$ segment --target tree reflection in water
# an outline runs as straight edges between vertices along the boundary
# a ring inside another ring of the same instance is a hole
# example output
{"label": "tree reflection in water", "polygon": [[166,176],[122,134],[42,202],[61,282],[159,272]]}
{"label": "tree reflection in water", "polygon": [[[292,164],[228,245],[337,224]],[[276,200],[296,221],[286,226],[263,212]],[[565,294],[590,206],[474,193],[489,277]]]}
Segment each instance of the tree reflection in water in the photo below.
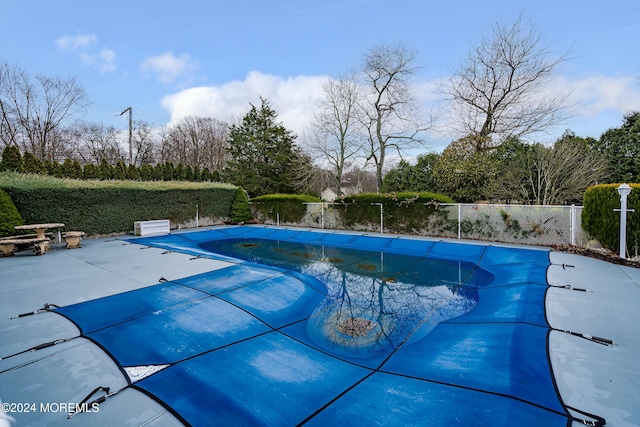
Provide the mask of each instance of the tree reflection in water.
{"label": "tree reflection in water", "polygon": [[307,333],[318,345],[335,354],[348,357],[363,358],[386,356],[404,342],[408,343],[417,341],[425,336],[440,322],[467,313],[475,307],[477,300],[454,291],[460,286],[456,283],[425,286],[357,274],[343,270],[328,262],[313,262],[303,267],[302,272],[316,277],[327,286],[328,294],[324,301],[315,309],[307,324]]}
{"label": "tree reflection in water", "polygon": [[[468,262],[442,260],[418,256],[403,255],[347,248],[254,238],[250,239],[239,238],[207,242],[201,245],[204,249],[254,262],[281,267],[305,273],[320,280],[327,287],[327,296],[313,312],[307,324],[307,333],[316,344],[337,355],[358,358],[385,357],[402,344],[409,344],[423,338],[440,322],[465,314],[474,308],[478,299],[476,287],[493,280],[491,275]],[[461,284],[474,273],[473,286],[467,287]]]}

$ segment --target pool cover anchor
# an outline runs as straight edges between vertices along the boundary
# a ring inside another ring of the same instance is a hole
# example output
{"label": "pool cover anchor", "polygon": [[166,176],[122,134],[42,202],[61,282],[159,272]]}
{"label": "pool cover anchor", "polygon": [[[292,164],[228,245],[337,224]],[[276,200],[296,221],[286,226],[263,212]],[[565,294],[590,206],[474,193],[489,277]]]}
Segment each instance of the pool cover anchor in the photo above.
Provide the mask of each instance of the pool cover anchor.
{"label": "pool cover anchor", "polygon": [[571,290],[575,291],[592,293],[593,292],[585,288],[576,288],[569,284],[565,284],[567,285],[548,285],[549,287],[563,289]]}
{"label": "pool cover anchor", "polygon": [[552,328],[552,330],[565,333],[571,335],[585,339],[602,345],[609,346],[615,346],[615,341],[605,338],[581,333],[572,331]]}
{"label": "pool cover anchor", "polygon": [[[120,392],[122,390],[117,390],[113,392],[110,392],[110,387],[98,386],[91,392],[79,403],[75,404],[73,410],[68,413],[67,420],[72,418],[79,413],[86,412],[96,412],[100,404],[105,402],[107,398],[108,398]],[[100,391],[104,391],[105,395],[102,396],[89,402],[88,402],[90,398]]]}
{"label": "pool cover anchor", "polygon": [[58,305],[54,304],[45,303],[43,307],[32,312],[23,313],[16,316],[10,317],[10,321],[14,319],[28,316],[38,314],[45,312],[50,311],[55,308],[60,308]]}

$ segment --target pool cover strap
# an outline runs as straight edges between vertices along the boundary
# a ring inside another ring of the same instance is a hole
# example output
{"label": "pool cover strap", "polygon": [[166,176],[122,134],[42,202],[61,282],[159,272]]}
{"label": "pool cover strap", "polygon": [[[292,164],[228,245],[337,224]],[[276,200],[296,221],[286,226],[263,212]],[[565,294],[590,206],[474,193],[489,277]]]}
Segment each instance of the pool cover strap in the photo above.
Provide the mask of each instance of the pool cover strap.
{"label": "pool cover strap", "polygon": [[60,307],[54,304],[45,303],[43,307],[32,312],[23,313],[16,316],[10,318],[10,319],[14,319],[24,317],[41,313],[49,311],[53,311],[51,310]]}
{"label": "pool cover strap", "polygon": [[70,337],[68,338],[64,338],[40,344],[25,350],[20,351],[4,357],[0,357],[0,360],[4,360],[13,357],[26,353],[40,350],[77,338],[78,337]]}
{"label": "pool cover strap", "polygon": [[[117,394],[119,390],[110,394],[110,387],[98,386],[91,392],[79,403],[75,405],[75,410],[68,414],[67,418],[70,419],[77,414],[85,411],[91,408],[104,402],[107,398]],[[106,394],[90,402],[88,402],[90,398],[100,391],[104,391]]]}

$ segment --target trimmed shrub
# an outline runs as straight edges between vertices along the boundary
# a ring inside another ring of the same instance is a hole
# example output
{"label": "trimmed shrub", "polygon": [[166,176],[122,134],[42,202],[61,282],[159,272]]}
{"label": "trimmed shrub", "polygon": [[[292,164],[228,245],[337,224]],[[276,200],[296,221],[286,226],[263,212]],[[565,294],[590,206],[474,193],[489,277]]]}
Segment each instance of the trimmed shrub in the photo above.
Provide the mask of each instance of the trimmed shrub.
{"label": "trimmed shrub", "polygon": [[134,221],[158,219],[168,219],[174,224],[189,223],[195,216],[195,206],[199,205],[200,216],[222,221],[227,220],[231,204],[236,194],[236,187],[225,184],[145,182],[139,181],[82,181],[67,179],[58,179],[46,176],[11,173],[0,173],[0,187],[8,193],[25,221],[31,223],[63,222],[66,230],[81,230],[91,234],[125,233],[132,231]]}
{"label": "trimmed shrub", "polygon": [[23,170],[22,157],[18,148],[11,145],[7,145],[4,149],[2,153],[2,158],[0,162],[0,171],[9,171],[22,172]]}
{"label": "trimmed shrub", "polygon": [[230,215],[231,222],[236,223],[246,222],[251,219],[251,214],[249,204],[249,199],[245,190],[240,187],[237,187],[236,194],[230,210]]}
{"label": "trimmed shrub", "polygon": [[380,204],[382,206],[384,228],[394,232],[414,233],[426,228],[432,215],[438,213],[437,207],[439,203],[454,203],[451,198],[439,194],[425,192],[419,193],[407,192],[392,194],[386,194],[366,193],[343,197],[339,202],[345,207],[341,212],[342,220],[346,226],[351,227],[366,225],[375,225],[379,227],[381,212]]}
{"label": "trimmed shrub", "polygon": [[0,188],[0,237],[4,237],[19,234],[13,227],[24,224],[23,218],[19,213],[10,196]]}
{"label": "trimmed shrub", "polygon": [[[620,212],[613,209],[620,209],[620,197],[617,191],[618,184],[604,184],[590,187],[586,191],[584,197],[584,208],[581,215],[582,228],[598,241],[602,246],[615,252],[619,250],[620,241],[619,237],[620,217]],[[629,184],[633,188],[628,198],[628,208],[636,211],[627,213],[627,254],[638,255],[640,243],[640,184]]]}
{"label": "trimmed shrub", "polygon": [[316,197],[307,195],[275,194],[268,194],[251,199],[251,208],[254,218],[260,221],[267,219],[277,222],[278,218],[281,222],[290,223],[297,223],[301,221],[305,215],[307,206],[303,203],[313,203],[322,202],[322,200]]}

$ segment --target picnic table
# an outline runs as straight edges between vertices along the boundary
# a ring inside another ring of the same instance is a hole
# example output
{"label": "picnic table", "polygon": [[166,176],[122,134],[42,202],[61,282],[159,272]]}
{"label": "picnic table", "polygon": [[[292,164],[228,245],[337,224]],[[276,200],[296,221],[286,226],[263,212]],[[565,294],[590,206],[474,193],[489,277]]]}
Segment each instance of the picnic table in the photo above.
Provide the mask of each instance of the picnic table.
{"label": "picnic table", "polygon": [[47,229],[60,228],[64,227],[66,225],[62,223],[46,223],[42,224],[29,224],[25,225],[15,226],[14,229],[19,230],[35,230],[38,239],[43,239],[46,237],[45,234]]}
{"label": "picnic table", "polygon": [[[35,230],[37,239],[45,240],[43,243],[43,247],[45,252],[49,249],[48,240],[45,234],[48,229],[61,228],[66,225],[62,223],[44,223],[42,224],[30,224],[15,226],[14,229],[19,230]],[[60,241],[60,232],[59,234],[58,241]]]}

